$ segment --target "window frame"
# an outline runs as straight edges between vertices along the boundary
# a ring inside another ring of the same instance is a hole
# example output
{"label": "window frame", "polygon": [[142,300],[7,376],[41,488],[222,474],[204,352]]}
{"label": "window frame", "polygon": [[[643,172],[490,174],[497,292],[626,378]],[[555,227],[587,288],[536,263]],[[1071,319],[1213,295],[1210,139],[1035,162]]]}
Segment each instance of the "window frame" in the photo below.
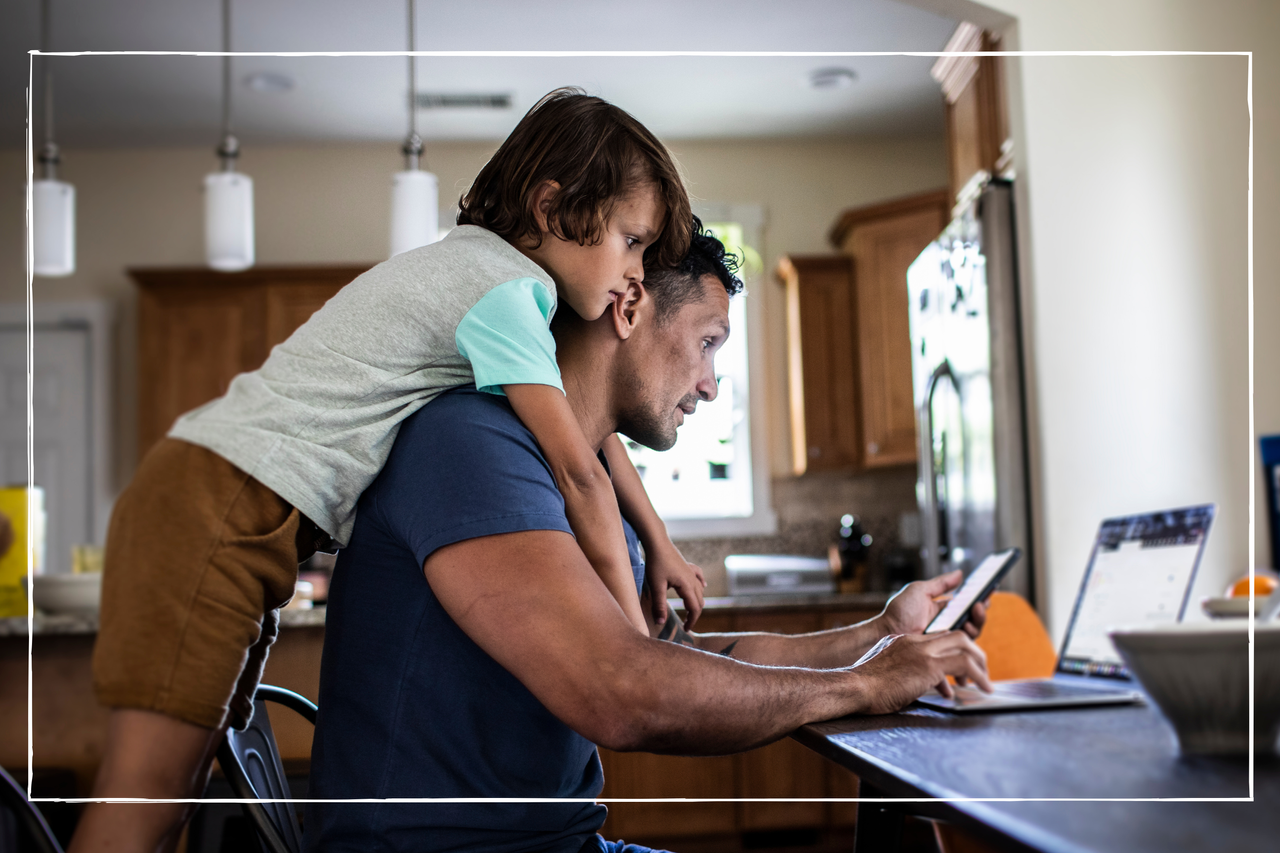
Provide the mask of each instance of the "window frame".
{"label": "window frame", "polygon": [[[764,286],[764,269],[739,273],[744,282],[744,291],[733,299],[744,299],[747,330],[748,415],[753,513],[748,516],[732,517],[663,519],[671,539],[692,539],[755,535],[775,535],[778,528],[777,516],[772,505],[771,484],[764,382],[765,367],[762,343],[765,338],[763,298],[752,298],[751,289]],[[745,243],[763,256],[762,241],[765,219],[763,207],[759,204],[703,203],[694,203],[693,212],[705,223],[733,222],[741,226]]]}

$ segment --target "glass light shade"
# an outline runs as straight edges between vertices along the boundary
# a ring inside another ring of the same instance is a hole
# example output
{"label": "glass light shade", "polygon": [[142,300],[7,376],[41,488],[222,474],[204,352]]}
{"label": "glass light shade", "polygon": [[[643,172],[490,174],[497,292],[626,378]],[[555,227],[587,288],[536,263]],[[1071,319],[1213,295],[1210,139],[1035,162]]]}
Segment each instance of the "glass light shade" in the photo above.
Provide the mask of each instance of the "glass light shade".
{"label": "glass light shade", "polygon": [[419,170],[406,170],[393,175],[390,255],[394,255],[435,242],[439,239],[438,226],[438,180],[435,174]]}
{"label": "glass light shade", "polygon": [[253,266],[255,256],[254,245],[253,188],[252,179],[241,173],[224,171],[207,174],[204,180],[205,206],[205,240],[207,265],[213,269],[228,272],[240,271]]}
{"label": "glass light shade", "polygon": [[75,188],[70,184],[56,180],[43,179],[32,182],[32,219],[34,250],[34,274],[44,276],[67,276],[75,272]]}

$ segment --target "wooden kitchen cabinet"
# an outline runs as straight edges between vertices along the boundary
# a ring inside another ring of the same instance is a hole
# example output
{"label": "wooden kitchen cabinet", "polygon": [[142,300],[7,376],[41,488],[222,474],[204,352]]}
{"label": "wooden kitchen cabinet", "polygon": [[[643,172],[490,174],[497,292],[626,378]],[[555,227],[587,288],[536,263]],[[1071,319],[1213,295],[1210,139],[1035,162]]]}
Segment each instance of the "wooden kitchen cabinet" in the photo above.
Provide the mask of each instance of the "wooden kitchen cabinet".
{"label": "wooden kitchen cabinet", "polygon": [[[826,798],[825,758],[789,738],[739,755],[740,796],[747,799]],[[762,802],[752,804],[743,810],[741,825],[744,830],[751,831],[821,826],[826,823],[826,803]],[[756,613],[742,611],[736,617],[734,630],[792,634],[810,633],[821,628],[821,614],[815,611]]]}
{"label": "wooden kitchen cabinet", "polygon": [[944,190],[844,212],[830,236],[841,255],[788,257],[779,262],[778,277],[787,289],[789,367],[793,470],[797,475],[816,470],[870,468],[916,463],[917,455],[906,274],[911,263],[946,226],[949,216],[948,193]]}
{"label": "wooden kitchen cabinet", "polygon": [[222,273],[202,268],[134,269],[128,272],[139,287],[138,366],[138,437],[139,457],[167,433],[176,417],[225,393],[232,377],[260,366],[274,346],[284,340],[343,286],[373,265],[367,264],[324,267],[261,267],[238,273]]}
{"label": "wooden kitchen cabinet", "polygon": [[788,341],[789,402],[792,440],[792,469],[797,475],[812,471],[858,467],[862,461],[857,347],[854,324],[855,312],[852,259],[842,256],[782,257],[776,274],[786,289]]}
{"label": "wooden kitchen cabinet", "polygon": [[1000,39],[970,23],[963,22],[943,49],[948,55],[940,56],[930,72],[940,85],[944,96],[951,199],[952,206],[977,189],[985,176],[1007,176],[1012,166],[1013,152],[1005,94],[1003,58],[998,56],[956,55],[963,52],[996,51],[1001,49]]}

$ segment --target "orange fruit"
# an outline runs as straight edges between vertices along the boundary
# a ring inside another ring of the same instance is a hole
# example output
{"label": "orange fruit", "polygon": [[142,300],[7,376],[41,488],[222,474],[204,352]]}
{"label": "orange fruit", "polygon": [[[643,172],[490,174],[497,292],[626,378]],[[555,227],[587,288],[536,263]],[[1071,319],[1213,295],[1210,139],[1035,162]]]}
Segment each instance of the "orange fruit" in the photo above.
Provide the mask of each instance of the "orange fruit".
{"label": "orange fruit", "polygon": [[1250,582],[1252,580],[1255,597],[1267,597],[1280,585],[1275,578],[1268,575],[1257,574],[1252,578],[1245,576],[1236,581],[1231,587],[1228,593],[1229,597],[1248,597],[1250,593]]}

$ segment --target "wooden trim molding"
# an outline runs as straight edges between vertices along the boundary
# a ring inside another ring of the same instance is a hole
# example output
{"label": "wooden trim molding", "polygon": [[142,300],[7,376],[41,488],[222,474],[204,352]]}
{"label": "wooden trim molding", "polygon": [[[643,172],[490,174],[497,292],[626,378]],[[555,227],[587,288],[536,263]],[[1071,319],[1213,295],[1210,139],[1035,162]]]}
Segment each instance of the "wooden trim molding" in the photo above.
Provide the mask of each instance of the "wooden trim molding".
{"label": "wooden trim molding", "polygon": [[231,273],[220,272],[204,267],[129,268],[126,273],[141,287],[177,287],[235,285],[251,286],[272,283],[288,283],[292,282],[345,284],[374,266],[376,262],[359,264],[301,266],[297,265],[257,266],[244,271]]}
{"label": "wooden trim molding", "polygon": [[[948,104],[954,104],[977,72],[979,65],[979,57],[959,55],[946,55],[939,57],[931,69],[931,75],[940,85]],[[988,49],[984,44],[984,34],[981,28],[969,22],[962,22],[944,47],[944,54],[972,53]]]}

